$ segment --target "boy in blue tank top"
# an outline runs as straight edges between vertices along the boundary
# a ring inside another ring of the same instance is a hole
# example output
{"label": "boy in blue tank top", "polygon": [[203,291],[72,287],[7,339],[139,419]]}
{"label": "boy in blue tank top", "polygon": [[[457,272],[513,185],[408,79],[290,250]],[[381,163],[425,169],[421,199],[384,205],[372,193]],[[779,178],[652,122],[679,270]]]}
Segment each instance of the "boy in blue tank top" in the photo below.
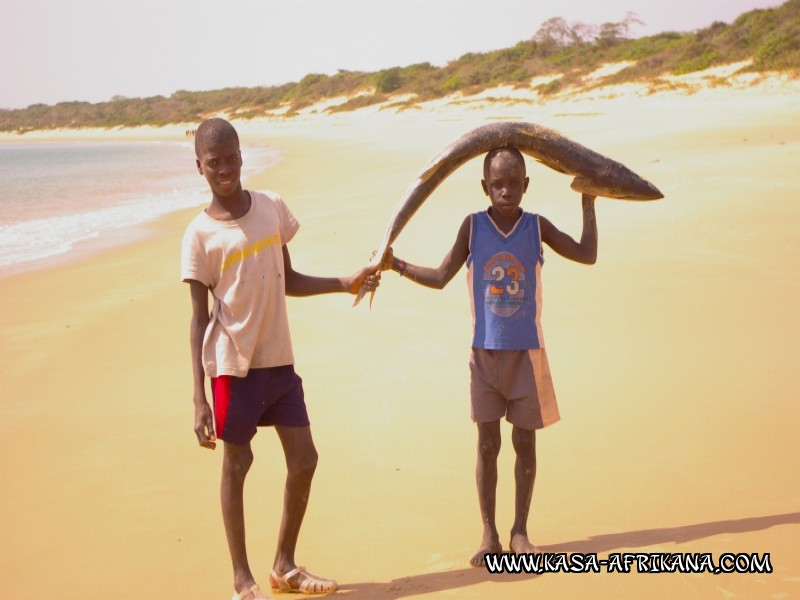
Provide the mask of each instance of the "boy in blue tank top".
{"label": "boy in blue tank top", "polygon": [[455,243],[438,268],[420,267],[392,257],[392,269],[402,276],[427,287],[442,289],[466,262],[474,325],[470,369],[471,416],[479,428],[476,479],[483,526],[483,537],[479,548],[469,561],[475,567],[484,565],[485,554],[502,552],[502,547],[495,521],[497,462],[501,443],[500,420],[504,416],[512,425],[512,442],[516,454],[515,473],[515,518],[510,535],[509,550],[514,553],[533,553],[541,551],[528,539],[527,524],[536,473],[535,431],[560,420],[541,328],[541,268],[544,262],[543,243],[565,258],[584,264],[595,264],[598,240],[593,195],[582,194],[583,226],[579,242],[557,228],[544,217],[522,211],[520,204],[529,183],[522,154],[514,148],[494,149],[485,156],[482,186],[491,203],[489,210],[467,216],[460,227]]}

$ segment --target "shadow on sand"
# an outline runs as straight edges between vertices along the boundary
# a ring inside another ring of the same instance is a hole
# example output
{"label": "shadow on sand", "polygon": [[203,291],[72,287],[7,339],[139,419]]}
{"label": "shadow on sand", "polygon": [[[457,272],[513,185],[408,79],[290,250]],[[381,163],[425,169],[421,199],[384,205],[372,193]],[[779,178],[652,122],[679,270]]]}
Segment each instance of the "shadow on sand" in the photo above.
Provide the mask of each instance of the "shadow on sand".
{"label": "shadow on sand", "polygon": [[[678,544],[727,533],[747,533],[782,525],[800,524],[800,512],[786,514],[703,523],[669,528],[651,529],[593,536],[586,539],[565,542],[541,547],[547,553],[593,553],[600,554],[622,549],[639,548],[668,543]],[[539,575],[519,574],[490,575],[484,568],[469,568],[459,570],[428,573],[399,578],[386,582],[370,582],[343,584],[337,593],[353,600],[377,598],[403,598],[449,590],[453,590],[490,581],[500,584],[535,579]]]}

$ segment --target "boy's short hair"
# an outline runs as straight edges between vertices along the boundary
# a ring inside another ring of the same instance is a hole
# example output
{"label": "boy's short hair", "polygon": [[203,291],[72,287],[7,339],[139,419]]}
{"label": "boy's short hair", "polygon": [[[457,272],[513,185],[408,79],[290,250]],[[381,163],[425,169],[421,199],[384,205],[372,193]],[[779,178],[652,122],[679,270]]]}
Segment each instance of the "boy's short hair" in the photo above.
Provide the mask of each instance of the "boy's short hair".
{"label": "boy's short hair", "polygon": [[484,179],[488,178],[489,172],[489,167],[494,157],[501,153],[508,153],[518,159],[522,166],[525,172],[525,161],[523,155],[517,148],[511,147],[500,147],[489,151],[485,156],[483,168]]}
{"label": "boy's short hair", "polygon": [[227,139],[232,136],[238,144],[239,138],[235,128],[227,120],[220,118],[211,118],[202,122],[198,127],[195,134],[195,151],[198,158],[205,147],[211,144],[221,140]]}

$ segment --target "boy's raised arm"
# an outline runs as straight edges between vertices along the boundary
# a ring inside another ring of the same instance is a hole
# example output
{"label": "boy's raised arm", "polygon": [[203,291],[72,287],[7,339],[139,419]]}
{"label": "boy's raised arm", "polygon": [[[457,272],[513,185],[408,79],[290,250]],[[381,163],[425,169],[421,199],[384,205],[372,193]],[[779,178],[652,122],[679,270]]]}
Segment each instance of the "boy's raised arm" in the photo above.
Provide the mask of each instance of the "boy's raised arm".
{"label": "boy's raised arm", "polygon": [[596,197],[588,194],[582,194],[583,227],[580,242],[576,242],[572,237],[556,228],[549,220],[540,215],[542,241],[548,244],[552,249],[565,258],[584,264],[594,264],[597,258],[598,236],[594,204]]}

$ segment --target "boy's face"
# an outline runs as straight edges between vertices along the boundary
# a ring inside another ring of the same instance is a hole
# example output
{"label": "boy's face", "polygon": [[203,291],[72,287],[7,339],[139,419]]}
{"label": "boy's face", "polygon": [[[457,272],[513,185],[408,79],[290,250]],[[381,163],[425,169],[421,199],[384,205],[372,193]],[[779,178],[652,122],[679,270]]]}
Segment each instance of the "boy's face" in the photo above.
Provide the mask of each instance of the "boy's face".
{"label": "boy's face", "polygon": [[487,178],[481,181],[485,194],[491,199],[493,213],[498,213],[503,216],[511,218],[516,216],[523,196],[529,184],[529,179],[526,175],[524,162],[520,162],[519,158],[507,152],[501,152],[492,158],[488,171]]}
{"label": "boy's face", "polygon": [[200,147],[197,159],[198,172],[205,177],[212,191],[216,196],[225,197],[231,196],[239,191],[242,160],[238,141],[235,137],[229,135],[209,141]]}

